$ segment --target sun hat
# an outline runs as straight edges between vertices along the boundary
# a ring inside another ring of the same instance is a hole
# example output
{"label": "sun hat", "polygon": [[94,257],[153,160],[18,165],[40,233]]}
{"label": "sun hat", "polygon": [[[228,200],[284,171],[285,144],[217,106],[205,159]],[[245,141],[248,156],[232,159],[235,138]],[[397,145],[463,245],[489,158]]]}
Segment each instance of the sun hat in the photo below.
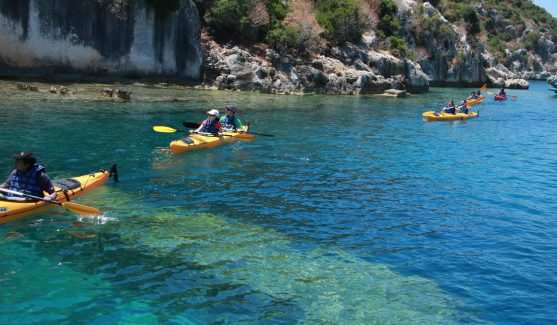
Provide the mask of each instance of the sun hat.
{"label": "sun hat", "polygon": [[214,109],[207,111],[207,114],[217,116],[215,117],[219,117],[219,115],[220,115],[218,110]]}

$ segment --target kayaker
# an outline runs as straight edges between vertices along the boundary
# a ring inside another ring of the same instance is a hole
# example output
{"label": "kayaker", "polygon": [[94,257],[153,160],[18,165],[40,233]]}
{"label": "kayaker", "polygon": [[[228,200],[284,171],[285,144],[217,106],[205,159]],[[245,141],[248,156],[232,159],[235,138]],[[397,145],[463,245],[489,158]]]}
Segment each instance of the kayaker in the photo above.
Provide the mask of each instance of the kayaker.
{"label": "kayaker", "polygon": [[196,133],[201,132],[215,134],[222,133],[222,126],[218,118],[220,114],[218,110],[214,109],[207,111],[208,117],[208,118],[204,120],[196,130],[190,130],[190,133]]}
{"label": "kayaker", "polygon": [[451,114],[456,114],[456,107],[454,103],[454,99],[451,99],[449,102],[447,107],[443,108],[442,112],[444,113]]}
{"label": "kayaker", "polygon": [[[37,163],[36,158],[32,152],[22,152],[14,155],[15,163],[15,168],[6,181],[2,184],[0,184],[0,188],[4,188],[13,191],[15,191],[30,195],[44,198],[46,200],[52,200],[56,199],[57,194],[55,191],[54,187],[43,166]],[[0,193],[0,196],[4,196],[5,199],[19,201],[29,200],[28,198],[9,193]],[[48,193],[45,196],[44,192]]]}
{"label": "kayaker", "polygon": [[478,98],[478,96],[473,90],[470,95],[467,99],[468,100],[473,100]]}
{"label": "kayaker", "polygon": [[507,97],[506,96],[505,87],[503,86],[500,90],[498,95],[501,96]]}
{"label": "kayaker", "polygon": [[477,97],[479,98],[481,95],[481,93],[479,89],[477,92]]}
{"label": "kayaker", "polygon": [[466,101],[462,101],[461,105],[457,107],[457,110],[462,113],[467,114],[468,114],[471,108],[470,106],[466,104]]}
{"label": "kayaker", "polygon": [[235,106],[230,104],[226,104],[225,107],[226,111],[226,115],[220,118],[220,122],[222,125],[222,129],[225,131],[234,131],[243,132],[243,126],[240,120],[235,116],[236,110],[237,110]]}

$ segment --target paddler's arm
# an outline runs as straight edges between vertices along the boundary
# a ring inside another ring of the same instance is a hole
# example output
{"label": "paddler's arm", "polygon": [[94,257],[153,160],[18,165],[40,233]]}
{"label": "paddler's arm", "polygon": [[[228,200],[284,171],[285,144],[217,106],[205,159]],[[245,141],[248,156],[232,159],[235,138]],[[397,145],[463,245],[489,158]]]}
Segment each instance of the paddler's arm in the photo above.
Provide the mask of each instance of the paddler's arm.
{"label": "paddler's arm", "polygon": [[0,188],[9,188],[9,184],[8,186],[10,179],[11,181],[13,174],[17,171],[16,170],[12,171],[12,172],[4,183],[0,184]]}
{"label": "paddler's arm", "polygon": [[241,119],[236,118],[235,120],[235,124],[236,130],[238,133],[242,133],[244,132],[243,129],[243,125],[241,121],[239,120]]}
{"label": "paddler's arm", "polygon": [[189,133],[196,133],[200,132],[203,127],[205,124],[205,119],[199,126],[197,129],[193,130],[189,130]]}
{"label": "paddler's arm", "polygon": [[45,201],[46,200],[55,200],[57,197],[57,192],[56,192],[52,182],[48,175],[44,172],[42,172],[38,177],[38,182],[39,186],[41,186],[45,192],[49,193],[50,194],[44,196]]}

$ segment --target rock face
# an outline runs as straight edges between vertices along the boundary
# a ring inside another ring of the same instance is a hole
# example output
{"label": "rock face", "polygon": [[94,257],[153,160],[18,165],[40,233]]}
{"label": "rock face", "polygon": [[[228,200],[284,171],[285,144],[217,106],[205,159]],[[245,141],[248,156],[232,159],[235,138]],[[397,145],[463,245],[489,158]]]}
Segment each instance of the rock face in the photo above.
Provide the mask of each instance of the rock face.
{"label": "rock face", "polygon": [[117,75],[157,75],[172,76],[194,79],[200,79],[203,60],[199,39],[200,31],[200,23],[197,9],[190,0],[182,0],[180,9],[164,19],[155,14],[154,10],[142,0],[131,1],[115,0],[84,0],[76,1],[54,0],[4,0],[0,5],[0,25],[2,29],[0,36],[0,70],[39,71],[43,73],[73,71]]}
{"label": "rock face", "polygon": [[557,88],[557,75],[554,76],[547,79],[548,85],[549,83],[552,87]]}
{"label": "rock face", "polygon": [[390,88],[415,92],[427,91],[429,87],[427,76],[423,73],[418,65],[408,60],[401,60],[392,56],[368,50],[365,46],[358,46],[350,44],[333,48],[331,56],[317,55],[313,57],[304,59],[296,58],[267,49],[264,56],[256,56],[245,50],[235,46],[231,48],[223,47],[209,40],[205,45],[207,56],[205,71],[204,85],[220,89],[239,90],[252,90],[268,93],[290,94],[311,92],[340,95],[371,94],[379,94]]}
{"label": "rock face", "polygon": [[[389,43],[368,30],[359,42],[337,46],[326,44],[301,56],[294,56],[269,49],[263,44],[245,47],[231,45],[221,46],[206,35],[201,34],[201,21],[193,0],[180,0],[180,8],[166,16],[157,14],[147,0],[0,0],[0,75],[24,72],[43,75],[76,72],[121,77],[167,77],[197,81],[207,87],[235,90],[245,90],[273,93],[379,94],[391,89],[417,93],[427,91],[430,85],[451,86],[478,86],[486,83],[511,87],[528,88],[527,78],[544,79],[557,70],[557,45],[543,34],[528,29],[522,25],[506,25],[501,23],[503,12],[484,8],[486,4],[478,3],[473,6],[480,17],[492,20],[499,30],[503,30],[516,39],[524,39],[538,34],[542,35],[535,43],[535,51],[523,49],[507,50],[502,61],[499,52],[497,59],[480,44],[470,44],[466,29],[452,24],[428,1],[397,0],[398,10],[397,14],[401,27],[397,35],[408,44],[407,59],[401,59],[381,50]],[[266,25],[269,19],[264,0],[258,0],[250,14]],[[264,10],[268,16],[261,15]]]}
{"label": "rock face", "polygon": [[466,41],[466,35],[442,16],[438,9],[432,6],[429,2],[419,3],[412,1],[403,14],[411,18],[409,24],[413,24],[413,30],[417,30],[416,35],[406,36],[413,41],[420,56],[418,60],[433,85],[475,85],[485,83],[488,79],[483,67],[482,54],[485,50],[481,46],[474,51]]}

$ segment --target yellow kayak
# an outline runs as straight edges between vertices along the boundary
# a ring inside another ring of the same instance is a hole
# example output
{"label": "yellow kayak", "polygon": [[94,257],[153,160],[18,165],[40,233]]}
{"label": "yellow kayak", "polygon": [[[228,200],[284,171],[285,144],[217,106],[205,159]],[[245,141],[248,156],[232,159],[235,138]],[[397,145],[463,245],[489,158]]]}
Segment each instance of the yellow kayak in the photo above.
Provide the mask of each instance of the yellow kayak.
{"label": "yellow kayak", "polygon": [[[199,133],[191,134],[185,138],[173,141],[169,144],[171,149],[174,154],[178,154],[184,152],[207,148],[211,148],[235,141],[240,140],[253,140],[255,135],[242,132],[224,132],[219,136],[201,132]],[[245,128],[246,132],[247,128]]]}
{"label": "yellow kayak", "polygon": [[474,99],[466,100],[466,105],[475,105],[481,103],[486,98],[482,95],[481,94],[478,98]]}
{"label": "yellow kayak", "polygon": [[479,112],[472,112],[468,114],[460,113],[453,114],[441,113],[437,113],[434,111],[427,111],[429,112],[425,112],[422,114],[425,118],[426,116],[427,121],[444,121],[463,120],[471,118],[475,118],[479,116]]}
{"label": "yellow kayak", "polygon": [[[76,177],[54,180],[53,183],[57,192],[57,201],[62,202],[66,202],[72,199],[79,197],[85,193],[104,184],[111,174],[107,171],[100,171],[95,173]],[[41,212],[57,206],[56,204],[40,201],[16,201],[0,200],[0,224],[22,218],[28,215]]]}

